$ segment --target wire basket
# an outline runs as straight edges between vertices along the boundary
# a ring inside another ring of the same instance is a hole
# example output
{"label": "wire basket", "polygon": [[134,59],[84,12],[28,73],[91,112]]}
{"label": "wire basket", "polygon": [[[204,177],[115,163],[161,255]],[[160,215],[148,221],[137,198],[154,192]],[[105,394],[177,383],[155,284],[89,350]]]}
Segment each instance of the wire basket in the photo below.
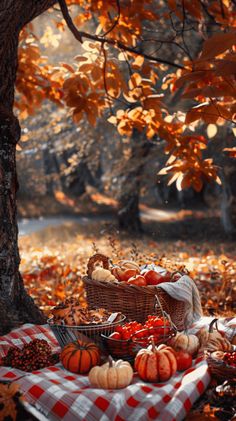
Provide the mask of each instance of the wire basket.
{"label": "wire basket", "polygon": [[[131,363],[133,363],[136,355],[141,348],[147,348],[150,344],[148,338],[152,337],[156,346],[167,343],[170,339],[176,335],[176,331],[173,326],[167,334],[159,334],[158,337],[153,336],[152,333],[148,333],[142,336],[141,338],[137,336],[141,331],[135,333],[131,338],[126,340],[122,339],[118,339],[112,338],[104,334],[101,335],[103,342],[104,340],[105,347],[110,355],[115,359],[122,359]],[[164,332],[167,326],[163,326],[163,330]],[[143,330],[148,331],[148,328]],[[157,328],[160,330],[160,327]]]}
{"label": "wire basket", "polygon": [[174,299],[161,288],[153,285],[145,286],[139,286],[118,282],[113,282],[99,281],[91,279],[91,274],[95,267],[96,259],[101,261],[107,269],[109,259],[105,256],[98,254],[91,257],[88,263],[88,276],[84,277],[83,280],[86,293],[87,301],[89,308],[102,307],[112,312],[120,312],[125,315],[129,321],[137,321],[141,323],[145,322],[148,316],[155,314],[162,317],[163,310],[170,315],[172,322],[174,323],[178,330],[183,330],[186,311],[186,304],[182,301]]}
{"label": "wire basket", "polygon": [[78,339],[82,340],[86,340],[88,338],[95,342],[99,344],[101,341],[101,334],[108,336],[112,333],[117,325],[123,324],[126,318],[122,313],[119,318],[113,322],[106,323],[94,325],[69,326],[65,325],[55,324],[54,325],[53,318],[48,319],[48,324],[62,348],[68,343],[75,341]]}

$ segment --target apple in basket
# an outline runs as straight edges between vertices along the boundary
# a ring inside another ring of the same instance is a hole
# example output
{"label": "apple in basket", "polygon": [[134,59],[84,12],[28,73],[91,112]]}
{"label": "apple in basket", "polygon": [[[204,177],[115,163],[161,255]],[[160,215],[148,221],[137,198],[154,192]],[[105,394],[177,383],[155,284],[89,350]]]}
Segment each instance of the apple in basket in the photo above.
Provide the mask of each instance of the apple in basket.
{"label": "apple in basket", "polygon": [[127,282],[127,284],[139,286],[146,286],[147,284],[147,282],[144,276],[140,275],[136,275],[136,276],[130,278]]}
{"label": "apple in basket", "polygon": [[131,278],[136,276],[137,274],[138,276],[138,271],[135,269],[126,269],[125,271],[121,271],[119,276],[119,280],[125,282],[126,282]]}
{"label": "apple in basket", "polygon": [[140,274],[140,269],[138,265],[134,262],[126,260],[125,262],[125,260],[123,261],[118,262],[118,265],[114,266],[111,270],[112,273],[118,281],[123,282],[127,282],[128,280],[129,279],[134,276]]}
{"label": "apple in basket", "polygon": [[154,270],[148,270],[144,275],[144,277],[147,283],[147,285],[157,285],[164,282],[170,282],[171,280],[171,275],[168,271],[164,274],[159,273]]}

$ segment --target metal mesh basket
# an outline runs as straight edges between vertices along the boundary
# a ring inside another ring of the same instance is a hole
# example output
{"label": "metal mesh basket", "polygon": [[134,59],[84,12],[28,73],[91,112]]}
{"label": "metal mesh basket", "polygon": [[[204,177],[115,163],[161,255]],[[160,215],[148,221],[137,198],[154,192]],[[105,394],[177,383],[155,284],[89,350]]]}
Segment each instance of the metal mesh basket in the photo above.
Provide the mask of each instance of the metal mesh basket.
{"label": "metal mesh basket", "polygon": [[120,315],[119,319],[113,322],[94,325],[73,326],[61,325],[53,323],[53,318],[48,319],[48,324],[62,348],[68,343],[72,342],[78,339],[82,339],[85,340],[89,338],[94,342],[100,343],[100,335],[103,334],[108,337],[114,330],[116,326],[124,323],[126,316]]}
{"label": "metal mesh basket", "polygon": [[[156,346],[167,343],[170,339],[176,335],[176,331],[174,327],[171,327],[169,333],[164,333],[160,334],[155,338],[151,333],[148,333],[142,337],[134,337],[137,333],[133,335],[130,339],[126,340],[111,338],[106,335],[102,334],[101,337],[104,343],[109,355],[116,359],[122,359],[131,363],[133,363],[136,355],[141,348],[146,348],[151,344],[148,340],[152,336],[154,341]],[[164,326],[160,327],[159,325],[158,330],[162,329],[163,332],[165,332],[166,327]],[[143,329],[148,330],[149,329]]]}

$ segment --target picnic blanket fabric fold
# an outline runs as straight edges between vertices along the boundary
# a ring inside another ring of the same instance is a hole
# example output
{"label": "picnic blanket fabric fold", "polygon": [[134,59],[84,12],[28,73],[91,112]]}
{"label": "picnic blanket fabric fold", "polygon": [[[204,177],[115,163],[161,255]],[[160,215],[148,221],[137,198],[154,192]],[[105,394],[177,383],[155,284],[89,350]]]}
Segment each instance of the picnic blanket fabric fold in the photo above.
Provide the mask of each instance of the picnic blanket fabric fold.
{"label": "picnic blanket fabric fold", "polygon": [[[194,281],[190,277],[186,275],[182,275],[176,282],[165,282],[158,284],[158,288],[161,288],[173,298],[179,301],[183,301],[186,306],[186,313],[184,321],[184,325],[187,330],[191,325],[202,317],[203,313],[201,303],[200,295],[197,287]],[[141,268],[142,271],[153,270],[159,273],[164,275],[167,270],[153,263],[152,264],[144,265]]]}
{"label": "picnic blanket fabric fold", "polygon": [[186,314],[184,322],[186,329],[190,327],[193,323],[200,319],[203,313],[201,303],[201,301],[198,289],[194,281],[187,275],[182,275],[179,280],[173,283],[169,282],[165,283],[160,283],[158,286],[166,292],[173,298],[180,301],[184,301],[186,305]]}
{"label": "picnic blanket fabric fold", "polygon": [[[140,421],[153,420],[178,421],[183,420],[193,404],[206,389],[210,381],[207,363],[203,359],[195,360],[194,366],[190,369],[183,373],[178,373],[166,383],[152,384],[143,382],[135,375],[132,384],[125,389],[117,390],[106,390],[91,388],[87,376],[75,375],[63,369],[61,364],[30,373],[26,373],[19,370],[6,367],[0,367],[0,381],[16,381],[28,402],[35,407],[50,420],[55,421],[59,420],[68,421],[94,421],[98,420],[105,421]],[[58,349],[56,340],[48,326],[23,325],[21,329],[17,329],[4,337],[0,337],[0,355],[4,355],[10,345],[22,346],[26,342],[35,338],[47,339],[54,349]]]}

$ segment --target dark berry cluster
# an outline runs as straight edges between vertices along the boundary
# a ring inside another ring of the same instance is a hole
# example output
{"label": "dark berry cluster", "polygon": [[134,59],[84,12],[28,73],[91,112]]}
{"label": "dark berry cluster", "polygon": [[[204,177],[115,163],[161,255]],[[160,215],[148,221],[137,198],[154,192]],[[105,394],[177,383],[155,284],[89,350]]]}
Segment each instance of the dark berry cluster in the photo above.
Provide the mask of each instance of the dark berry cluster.
{"label": "dark berry cluster", "polygon": [[223,360],[228,364],[234,367],[236,367],[236,351],[232,352],[228,352],[224,353],[224,355]]}
{"label": "dark berry cluster", "polygon": [[30,372],[36,370],[55,364],[55,360],[52,354],[52,350],[50,346],[46,340],[40,339],[35,339],[27,344],[25,344],[23,348],[14,347],[10,347],[7,354],[3,359],[3,365],[8,366],[22,370]]}

